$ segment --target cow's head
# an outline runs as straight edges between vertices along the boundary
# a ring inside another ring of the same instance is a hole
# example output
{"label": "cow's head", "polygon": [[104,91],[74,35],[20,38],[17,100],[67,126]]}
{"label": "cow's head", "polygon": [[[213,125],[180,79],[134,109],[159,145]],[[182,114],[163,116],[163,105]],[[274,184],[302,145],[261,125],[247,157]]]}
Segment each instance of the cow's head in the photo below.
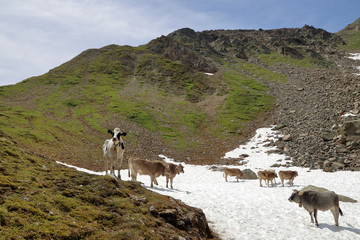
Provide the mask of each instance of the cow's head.
{"label": "cow's head", "polygon": [[294,190],[293,189],[293,193],[291,195],[288,200],[291,202],[299,203],[299,207],[301,207],[301,197],[303,194],[303,192],[302,191]]}
{"label": "cow's head", "polygon": [[123,142],[119,140],[121,140],[121,136],[126,136],[127,134],[126,132],[122,132],[119,128],[115,128],[114,131],[113,131],[109,129],[108,132],[109,133],[112,135],[112,140],[114,143]]}
{"label": "cow's head", "polygon": [[176,172],[177,174],[184,173],[184,167],[180,164],[176,166]]}

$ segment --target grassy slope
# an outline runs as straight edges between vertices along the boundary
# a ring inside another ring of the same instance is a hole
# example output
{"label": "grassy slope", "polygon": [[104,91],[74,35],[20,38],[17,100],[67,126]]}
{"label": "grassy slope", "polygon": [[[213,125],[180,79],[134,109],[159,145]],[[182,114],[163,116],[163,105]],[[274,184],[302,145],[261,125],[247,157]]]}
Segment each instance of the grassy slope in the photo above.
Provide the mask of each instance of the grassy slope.
{"label": "grassy slope", "polygon": [[337,35],[341,36],[344,40],[345,38],[346,44],[341,48],[343,49],[350,52],[359,52],[360,50],[360,18],[357,19],[357,20],[347,26],[342,30],[337,33]]}
{"label": "grassy slope", "polygon": [[[137,183],[119,181],[110,177],[94,176],[64,167],[50,160],[31,153],[23,149],[15,142],[0,132],[0,239],[141,239],[165,239],[179,235],[185,237],[199,237],[202,235],[194,232],[190,234],[175,227],[159,214],[163,211],[176,209],[179,215],[184,215],[194,209],[177,202],[168,197],[156,194],[143,188]],[[150,212],[151,205],[154,210]]]}
{"label": "grassy slope", "polygon": [[[72,163],[74,157],[87,160],[89,165],[81,166],[96,169],[102,166],[100,146],[106,137],[106,129],[120,126],[130,133],[126,138],[130,151],[130,155],[140,151],[139,144],[149,138],[158,139],[152,147],[170,148],[177,154],[185,149],[189,152],[194,151],[202,151],[208,137],[227,140],[245,129],[247,123],[273,108],[274,100],[267,93],[267,87],[260,81],[286,81],[286,77],[272,72],[267,69],[245,62],[225,62],[220,72],[212,77],[192,70],[178,62],[174,62],[149,52],[142,46],[136,48],[111,45],[98,50],[88,50],[72,60],[56,68],[41,76],[28,79],[18,84],[0,88],[1,111],[0,124],[2,130],[20,142],[39,152],[55,158]],[[196,101],[205,102],[214,95],[224,96],[223,101],[217,102],[216,113],[210,114],[197,106]]]}

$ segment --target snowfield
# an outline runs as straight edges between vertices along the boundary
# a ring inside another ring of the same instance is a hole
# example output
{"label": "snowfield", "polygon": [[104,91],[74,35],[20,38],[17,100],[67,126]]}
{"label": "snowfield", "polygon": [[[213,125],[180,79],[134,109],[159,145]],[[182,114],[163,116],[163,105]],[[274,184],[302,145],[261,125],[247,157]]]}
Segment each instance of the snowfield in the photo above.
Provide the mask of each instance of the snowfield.
{"label": "snowfield", "polygon": [[[285,169],[298,171],[299,176],[295,178],[293,187],[286,185],[282,187],[278,178],[276,179],[277,185],[272,188],[263,183],[264,188],[259,186],[259,180],[241,180],[237,183],[235,177],[228,177],[229,182],[225,182],[222,171],[212,171],[213,166],[199,166],[182,163],[185,173],[174,177],[174,189],[166,188],[165,177],[158,178],[159,185],[150,189],[150,176],[138,176],[138,181],[142,181],[144,187],[161,194],[170,196],[180,200],[189,205],[200,208],[204,211],[210,226],[222,239],[256,240],[269,239],[279,240],[284,239],[288,240],[313,239],[332,239],[351,240],[360,239],[360,203],[340,202],[340,207],[345,214],[339,218],[339,227],[335,227],[333,217],[330,211],[318,211],[319,228],[310,222],[310,217],[307,211],[296,204],[288,201],[293,189],[300,189],[308,185],[313,185],[329,189],[339,194],[347,196],[360,201],[360,189],[359,184],[360,172],[354,172],[344,171],[332,173],[327,173],[320,170],[311,170],[297,167],[285,168],[271,168],[277,171]],[[265,169],[270,169],[271,164],[291,161],[288,156],[276,154],[268,154],[268,150],[275,150],[266,146],[267,141],[279,137],[271,128],[263,128],[257,130],[256,134],[249,142],[226,154],[223,158],[238,157],[242,154],[248,154],[246,165],[238,166],[226,166],[240,168],[241,170],[249,168],[255,172]],[[128,179],[127,170],[121,170],[122,179]],[[77,168],[78,170],[101,175],[105,172],[97,173]],[[166,161],[171,162],[173,160],[160,155]],[[216,165],[220,169],[224,166]]]}

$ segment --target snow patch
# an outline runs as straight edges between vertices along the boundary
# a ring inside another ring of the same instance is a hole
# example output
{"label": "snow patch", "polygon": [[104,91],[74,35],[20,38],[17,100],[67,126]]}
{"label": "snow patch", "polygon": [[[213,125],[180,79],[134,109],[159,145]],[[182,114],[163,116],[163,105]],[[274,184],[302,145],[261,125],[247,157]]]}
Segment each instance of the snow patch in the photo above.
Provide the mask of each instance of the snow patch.
{"label": "snow patch", "polygon": [[[360,53],[350,53],[350,54],[349,58],[355,60],[360,60]],[[360,72],[360,66],[356,66],[355,68]],[[355,75],[360,76],[360,73],[354,73]]]}
{"label": "snow patch", "polygon": [[360,60],[360,53],[350,53],[350,57],[348,58],[355,60]]}
{"label": "snow patch", "polygon": [[[336,227],[330,211],[318,211],[319,228],[310,222],[310,217],[306,210],[288,200],[294,188],[300,189],[308,185],[314,185],[332,190],[339,194],[348,196],[359,201],[360,197],[360,189],[359,184],[360,172],[354,172],[344,171],[332,173],[327,173],[320,170],[310,170],[298,167],[292,167],[286,169],[298,171],[299,176],[295,178],[293,187],[286,186],[282,187],[278,179],[276,187],[259,187],[259,180],[240,180],[238,183],[234,177],[230,177],[226,183],[222,171],[210,171],[211,166],[201,166],[182,163],[185,173],[176,176],[173,184],[175,189],[167,189],[164,177],[158,178],[159,185],[152,188],[149,187],[150,181],[150,176],[138,176],[138,180],[144,183],[144,187],[152,191],[178,199],[189,205],[200,208],[204,211],[210,226],[222,239],[231,240],[253,240],[274,239],[278,240],[325,239],[338,239],[347,240],[360,239],[360,223],[359,219],[360,209],[360,203],[348,203],[340,202],[340,206],[345,215],[340,217],[339,221],[340,227]],[[242,169],[249,168],[256,172],[257,168],[266,169],[279,160],[284,160],[288,156],[277,154],[269,154],[268,150],[275,150],[267,145],[268,141],[275,140],[281,136],[270,128],[260,128],[249,142],[225,154],[224,158],[236,158],[243,154],[248,154],[246,166],[228,166]],[[121,175],[124,180],[128,179],[126,170],[122,170]],[[162,155],[158,155],[166,161],[173,162],[175,161]],[[89,173],[101,175],[105,174],[84,170]],[[275,171],[278,171],[286,168],[279,168]],[[77,168],[80,172],[85,169]],[[218,164],[219,168],[224,167]]]}

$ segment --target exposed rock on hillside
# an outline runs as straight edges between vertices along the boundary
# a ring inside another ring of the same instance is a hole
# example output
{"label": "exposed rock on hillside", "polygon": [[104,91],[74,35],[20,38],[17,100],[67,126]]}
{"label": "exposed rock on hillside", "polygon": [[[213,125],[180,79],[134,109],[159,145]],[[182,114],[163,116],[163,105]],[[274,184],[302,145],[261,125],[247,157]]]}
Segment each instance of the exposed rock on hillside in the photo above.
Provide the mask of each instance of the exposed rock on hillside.
{"label": "exposed rock on hillside", "polygon": [[203,72],[214,73],[217,71],[215,64],[200,55],[196,54],[196,52],[174,40],[171,38],[164,36],[151,41],[147,46],[148,49],[158,54],[160,54],[174,61],[179,61],[193,69]]}
{"label": "exposed rock on hillside", "polygon": [[337,71],[325,70],[319,70],[305,71],[302,69],[284,65],[276,67],[276,70],[284,73],[289,76],[289,83],[282,85],[273,85],[272,92],[277,96],[279,109],[277,114],[275,114],[275,124],[284,126],[279,130],[285,135],[290,135],[292,140],[286,141],[280,141],[276,144],[282,148],[285,153],[293,157],[295,165],[316,168],[323,168],[328,171],[343,170],[360,170],[360,138],[358,134],[358,122],[359,116],[354,115],[351,120],[343,114],[355,111],[356,102],[360,99],[360,90],[359,77],[352,74],[342,73]]}
{"label": "exposed rock on hillside", "polygon": [[248,58],[256,53],[262,53],[267,54],[275,52],[301,59],[307,56],[319,58],[324,61],[324,65],[329,64],[325,59],[323,55],[336,53],[335,46],[345,44],[341,38],[324,30],[315,28],[311,26],[306,25],[302,28],[297,28],[289,29],[289,28],[270,30],[215,30],[199,32],[195,32],[190,29],[180,29],[168,35],[168,36],[201,52],[208,52],[223,55],[227,55],[244,59]]}

